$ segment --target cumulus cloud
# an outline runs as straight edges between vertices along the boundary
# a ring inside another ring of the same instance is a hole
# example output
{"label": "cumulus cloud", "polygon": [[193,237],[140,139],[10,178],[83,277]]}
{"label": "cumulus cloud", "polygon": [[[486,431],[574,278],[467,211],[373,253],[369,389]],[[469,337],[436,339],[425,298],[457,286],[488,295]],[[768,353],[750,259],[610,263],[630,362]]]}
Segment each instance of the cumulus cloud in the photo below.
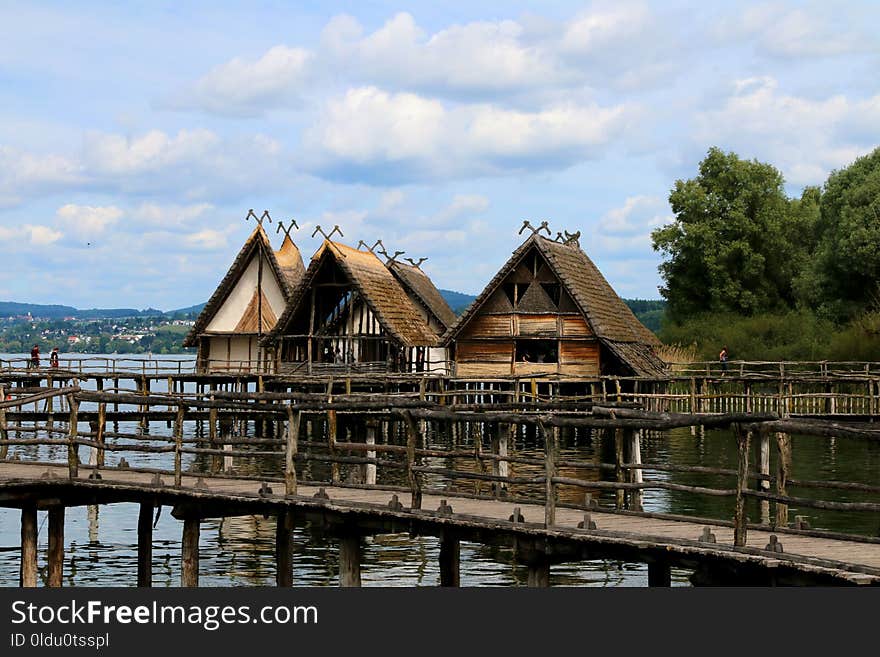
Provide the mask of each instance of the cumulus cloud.
{"label": "cumulus cloud", "polygon": [[9,227],[0,225],[0,243],[4,252],[15,252],[23,246],[32,247],[46,247],[60,240],[65,234],[46,225],[22,224],[24,225]]}
{"label": "cumulus cloud", "polygon": [[668,222],[672,219],[667,203],[661,197],[647,196],[635,196],[626,198],[623,206],[617,207],[610,210],[598,221],[598,230],[605,235],[621,238],[633,237],[637,234],[646,235],[652,230]]}
{"label": "cumulus cloud", "polygon": [[228,244],[228,240],[229,230],[204,229],[196,232],[184,235],[181,239],[185,245],[192,248],[202,250],[219,250],[227,248]]}
{"label": "cumulus cloud", "polygon": [[84,147],[86,164],[94,171],[111,174],[128,174],[149,172],[198,160],[211,153],[218,146],[220,138],[210,130],[198,129],[196,130],[180,130],[177,135],[171,136],[160,130],[152,130],[141,136],[132,138],[120,135],[93,132],[86,135]]}
{"label": "cumulus cloud", "polygon": [[67,204],[57,209],[57,225],[81,237],[86,238],[101,234],[110,226],[117,223],[123,215],[123,211],[116,206],[91,206],[72,204]]}
{"label": "cumulus cloud", "polygon": [[842,95],[836,95],[821,99],[806,98],[782,92],[776,79],[770,76],[737,80],[732,92],[719,107],[696,113],[694,139],[700,145],[713,144],[770,162],[782,170],[788,182],[800,185],[821,184],[832,169],[843,167],[876,146],[876,136],[880,126],[880,95],[858,100]]}
{"label": "cumulus cloud", "polygon": [[161,227],[181,227],[194,220],[201,217],[207,212],[214,209],[214,205],[207,203],[202,203],[186,205],[172,204],[163,205],[155,203],[145,202],[134,208],[129,213],[131,218],[139,225]]}
{"label": "cumulus cloud", "polygon": [[196,82],[191,89],[183,90],[169,105],[181,109],[198,109],[215,114],[244,117],[261,115],[268,109],[297,101],[307,77],[313,54],[306,49],[281,45],[275,45],[254,61],[236,57],[214,68]]}
{"label": "cumulus cloud", "polygon": [[11,206],[20,203],[26,194],[37,193],[59,187],[68,187],[82,182],[84,177],[81,165],[73,159],[57,154],[36,154],[6,146],[0,145],[0,206]]}
{"label": "cumulus cloud", "polygon": [[428,177],[451,178],[468,175],[496,175],[528,169],[558,169],[597,155],[618,136],[635,113],[635,108],[625,105],[611,106],[563,104],[533,112],[506,109],[486,104],[451,106],[411,93],[390,93],[374,87],[351,89],[342,97],[330,101],[318,122],[305,132],[304,143],[316,170],[330,177],[343,179],[373,177],[377,180],[416,180]]}

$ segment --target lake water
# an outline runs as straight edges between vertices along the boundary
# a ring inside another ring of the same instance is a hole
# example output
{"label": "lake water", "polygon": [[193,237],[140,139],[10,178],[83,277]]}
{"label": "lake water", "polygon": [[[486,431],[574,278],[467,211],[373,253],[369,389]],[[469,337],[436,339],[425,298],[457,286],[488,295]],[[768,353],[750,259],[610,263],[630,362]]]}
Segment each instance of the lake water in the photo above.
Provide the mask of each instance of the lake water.
{"label": "lake water", "polygon": [[[136,584],[137,505],[129,504],[69,508],[66,515],[64,584],[74,586],[126,586]],[[203,521],[201,534],[200,585],[205,586],[274,585],[274,519],[258,516]],[[361,577],[365,586],[434,586],[439,584],[439,542],[433,537],[411,537],[407,534],[378,536],[366,539]],[[836,480],[875,483],[880,467],[880,446],[866,441],[794,436],[793,441],[793,478],[805,480]],[[737,469],[736,439],[729,431],[707,431],[704,436],[695,436],[687,429],[645,435],[641,446],[643,462],[649,462]],[[461,543],[461,583],[466,586],[524,586],[527,577],[526,568],[515,564],[512,550],[469,543]],[[294,581],[296,585],[335,586],[338,582],[337,543],[306,525],[294,531]],[[555,565],[551,568],[551,584],[573,586],[645,586],[648,570],[641,564],[594,561]],[[728,519],[733,515],[733,498],[699,496],[673,491],[648,490],[644,495],[645,510]],[[170,516],[170,509],[162,508],[154,533],[154,586],[179,585],[181,523]],[[877,536],[880,523],[876,514],[791,509],[791,515],[807,515],[813,527]],[[19,511],[0,508],[0,586],[18,585]],[[609,444],[580,432],[568,432],[562,435],[562,458],[607,462],[614,461]],[[734,488],[735,478],[689,473],[652,473],[648,477],[689,485]],[[280,458],[235,458],[235,470],[251,474],[280,472]],[[25,458],[66,459],[66,448],[14,448]],[[842,501],[878,501],[878,496],[844,491],[819,491],[823,499]],[[169,467],[168,455],[124,454],[132,465]],[[516,437],[516,452],[541,457],[542,447],[532,434]],[[44,568],[47,535],[45,511],[38,514],[41,576]],[[429,447],[448,448],[448,436],[428,435]],[[596,477],[595,471],[571,469],[561,475],[587,479]],[[164,421],[151,424],[150,435],[171,435]],[[673,585],[688,585],[688,572],[673,570]],[[562,488],[560,498],[574,502],[582,495]],[[136,433],[136,423],[120,423],[119,431]],[[526,476],[531,468],[517,465],[510,474]],[[752,519],[761,518],[757,502],[748,511]],[[604,504],[613,504],[613,492],[599,496]],[[789,494],[807,496],[816,494],[792,488]],[[188,438],[196,434],[194,422],[185,428]],[[473,437],[462,436],[460,446],[472,444]],[[119,457],[108,451],[108,466]],[[321,469],[316,466],[312,475],[321,476]],[[460,486],[472,491],[472,482]],[[379,468],[380,484],[386,475]],[[185,459],[184,468],[193,464]]]}

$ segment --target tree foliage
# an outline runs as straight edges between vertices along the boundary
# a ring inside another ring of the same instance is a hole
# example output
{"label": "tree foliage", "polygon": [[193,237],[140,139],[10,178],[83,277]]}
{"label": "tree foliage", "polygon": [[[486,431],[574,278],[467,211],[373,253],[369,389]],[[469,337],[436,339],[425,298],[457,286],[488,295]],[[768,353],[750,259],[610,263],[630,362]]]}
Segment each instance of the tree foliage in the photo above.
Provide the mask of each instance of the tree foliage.
{"label": "tree foliage", "polygon": [[667,256],[660,269],[665,285],[660,291],[668,301],[671,318],[678,319],[702,312],[731,312],[747,316],[760,312],[783,310],[796,306],[795,281],[812,248],[814,225],[818,217],[818,189],[808,189],[800,200],[792,201],[785,195],[783,175],[772,165],[742,158],[713,147],[699,166],[699,175],[693,179],[677,181],[668,198],[676,220],[652,233],[653,247]]}

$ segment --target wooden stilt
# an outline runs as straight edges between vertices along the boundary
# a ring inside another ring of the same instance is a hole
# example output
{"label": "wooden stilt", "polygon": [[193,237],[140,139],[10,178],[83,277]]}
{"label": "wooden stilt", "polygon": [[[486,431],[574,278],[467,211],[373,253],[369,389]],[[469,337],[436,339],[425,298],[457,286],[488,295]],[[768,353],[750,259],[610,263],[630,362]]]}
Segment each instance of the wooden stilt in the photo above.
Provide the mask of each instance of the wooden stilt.
{"label": "wooden stilt", "polygon": [[62,587],[64,552],[64,528],[65,508],[59,505],[50,507],[48,511],[48,530],[47,583],[48,587]]}
{"label": "wooden stilt", "polygon": [[549,587],[550,562],[545,558],[528,563],[528,574],[527,585],[534,588],[539,587]]}
{"label": "wooden stilt", "polygon": [[20,580],[20,587],[37,587],[37,534],[38,530],[37,523],[37,511],[35,505],[29,505],[22,508],[21,513],[21,547]]}
{"label": "wooden stilt", "polygon": [[458,538],[444,534],[440,540],[440,552],[439,556],[440,576],[440,585],[443,587],[456,587],[460,586],[460,542]]}
{"label": "wooden stilt", "polygon": [[198,587],[199,583],[199,551],[200,519],[192,517],[184,518],[182,544],[181,587]]}
{"label": "wooden stilt", "polygon": [[[375,485],[377,478],[377,466],[374,464],[364,464],[364,483],[368,485]],[[375,422],[367,422],[366,429],[366,437],[365,442],[369,445],[376,445],[376,431],[377,427]],[[376,451],[366,451],[366,457],[376,459]]]}
{"label": "wooden stilt", "polygon": [[142,502],[139,506],[139,510],[137,530],[138,542],[137,573],[137,587],[152,587],[152,518],[153,504]]}
{"label": "wooden stilt", "polygon": [[361,538],[358,534],[345,535],[340,539],[339,556],[340,587],[361,587],[361,556],[362,552],[361,543]]}
{"label": "wooden stilt", "polygon": [[280,587],[289,587],[293,585],[293,538],[294,520],[291,511],[282,511],[277,515],[276,536],[276,585]]}
{"label": "wooden stilt", "polygon": [[671,569],[668,563],[656,561],[648,562],[648,587],[671,587]]}

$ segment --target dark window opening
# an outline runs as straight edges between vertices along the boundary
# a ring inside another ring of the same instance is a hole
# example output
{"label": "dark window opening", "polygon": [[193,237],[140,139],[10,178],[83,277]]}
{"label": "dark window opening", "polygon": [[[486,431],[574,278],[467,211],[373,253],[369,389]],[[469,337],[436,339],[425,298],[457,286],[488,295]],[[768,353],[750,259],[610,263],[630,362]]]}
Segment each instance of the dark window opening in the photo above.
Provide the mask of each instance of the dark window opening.
{"label": "dark window opening", "polygon": [[544,290],[547,294],[555,306],[558,307],[560,303],[561,291],[561,286],[556,283],[542,283],[541,285]]}
{"label": "dark window opening", "polygon": [[548,363],[558,363],[558,342],[554,340],[522,339],[515,341],[515,362]]}
{"label": "dark window opening", "polygon": [[515,305],[516,301],[516,283],[505,283],[503,286],[504,291],[509,300],[511,305]]}

